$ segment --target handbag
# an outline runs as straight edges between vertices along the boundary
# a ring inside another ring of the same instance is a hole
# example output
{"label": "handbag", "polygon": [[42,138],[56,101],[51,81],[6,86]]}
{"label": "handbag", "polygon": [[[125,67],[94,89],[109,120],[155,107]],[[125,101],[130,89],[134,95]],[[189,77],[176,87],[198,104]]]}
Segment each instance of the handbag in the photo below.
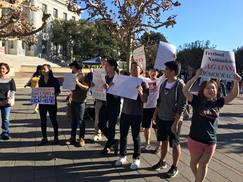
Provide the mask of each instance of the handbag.
{"label": "handbag", "polygon": [[9,90],[7,94],[7,104],[11,106],[12,108],[14,106],[15,102],[15,96],[14,92],[13,92]]}

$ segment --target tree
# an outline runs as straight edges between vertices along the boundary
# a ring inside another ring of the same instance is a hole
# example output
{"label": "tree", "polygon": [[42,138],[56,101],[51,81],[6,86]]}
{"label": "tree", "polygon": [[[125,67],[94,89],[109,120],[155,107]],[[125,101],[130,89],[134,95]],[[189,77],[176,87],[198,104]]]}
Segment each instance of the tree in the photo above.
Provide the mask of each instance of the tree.
{"label": "tree", "polygon": [[168,0],[110,0],[112,1],[104,0],[68,0],[68,9],[74,12],[81,13],[81,11],[87,11],[89,15],[89,19],[100,18],[104,21],[109,24],[109,30],[113,36],[122,46],[121,54],[125,56],[124,60],[130,60],[131,56],[131,52],[135,47],[134,42],[139,36],[143,32],[148,31],[152,29],[158,29],[162,27],[167,27],[172,26],[177,23],[175,19],[176,15],[172,15],[165,19],[161,16],[165,13],[164,12],[181,5],[178,1]]}
{"label": "tree", "polygon": [[66,58],[67,60],[71,60],[71,51],[75,59],[82,60],[91,58],[95,57],[99,55],[106,55],[114,58],[118,58],[119,49],[118,44],[112,37],[107,29],[108,29],[108,25],[103,22],[104,21],[87,22],[83,20],[77,21],[69,20],[71,21],[62,21],[56,20],[52,22],[53,26],[53,35],[51,40],[58,48],[59,44],[62,47],[61,52]]}
{"label": "tree", "polygon": [[42,21],[42,25],[39,27],[34,27],[32,23],[30,23],[29,18],[29,13],[32,11],[36,11],[39,9],[38,8],[31,4],[29,1],[25,0],[10,0],[8,1],[0,0],[1,15],[0,20],[0,40],[7,38],[15,38],[22,39],[28,44],[32,44],[36,43],[37,40],[34,34],[35,34],[43,29],[47,22],[47,20],[50,16],[50,14],[43,14]]}
{"label": "tree", "polygon": [[236,64],[237,72],[241,75],[243,75],[243,46],[239,48],[238,48],[234,51],[235,53]]}
{"label": "tree", "polygon": [[159,42],[162,41],[167,42],[167,41],[164,35],[158,32],[154,32],[152,31],[150,32],[146,32],[141,36],[139,41],[142,46],[143,44],[145,49],[146,61],[147,67],[149,66],[153,66],[156,58]]}

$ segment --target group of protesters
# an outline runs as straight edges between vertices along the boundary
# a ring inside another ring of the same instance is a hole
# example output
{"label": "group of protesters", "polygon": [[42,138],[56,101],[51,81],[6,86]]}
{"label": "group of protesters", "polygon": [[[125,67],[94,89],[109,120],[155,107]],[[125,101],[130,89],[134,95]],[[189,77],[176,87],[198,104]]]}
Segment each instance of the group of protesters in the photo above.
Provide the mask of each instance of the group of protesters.
{"label": "group of protesters", "polygon": [[[141,127],[144,128],[145,143],[144,150],[150,150],[151,146],[150,142],[151,128],[155,131],[157,139],[157,146],[155,150],[160,152],[160,159],[156,164],[152,166],[152,170],[158,170],[167,168],[166,155],[170,146],[172,149],[172,164],[166,175],[171,178],[178,174],[178,165],[181,154],[180,139],[180,131],[183,119],[183,113],[188,103],[193,107],[192,120],[188,140],[188,147],[191,157],[190,166],[195,178],[196,182],[203,181],[207,172],[207,166],[215,151],[217,139],[216,135],[217,131],[217,125],[220,108],[234,99],[239,94],[239,84],[241,77],[236,73],[231,91],[225,96],[219,95],[219,85],[217,81],[212,79],[202,82],[199,88],[198,95],[191,91],[193,85],[202,73],[202,69],[198,69],[193,77],[185,84],[179,77],[181,67],[180,64],[174,61],[165,62],[165,67],[164,74],[158,78],[158,71],[151,67],[148,72],[148,78],[145,78],[143,68],[141,64],[137,62],[132,62],[131,67],[130,76],[140,78],[144,81],[136,88],[138,95],[136,100],[120,97],[106,92],[106,101],[95,100],[95,120],[94,128],[95,132],[94,141],[102,140],[102,134],[107,140],[101,154],[106,155],[112,153],[119,154],[119,158],[115,162],[115,166],[122,166],[128,164],[127,157],[127,139],[130,126],[132,135],[134,149],[133,156],[133,160],[130,166],[131,169],[138,169],[140,165],[141,146],[140,135]],[[69,65],[71,69],[72,73],[76,75],[76,86],[67,97],[67,102],[70,109],[71,126],[70,138],[67,144],[73,145],[77,145],[81,147],[85,146],[85,122],[84,118],[85,108],[85,103],[89,89],[95,86],[92,80],[88,79],[82,71],[82,63],[74,61]],[[9,90],[13,96],[16,91],[14,80],[10,79],[6,76],[9,71],[9,66],[4,63],[0,63],[0,106],[2,117],[2,139],[9,139],[9,118],[11,107],[9,103]],[[54,130],[54,144],[58,143],[57,100],[54,105],[39,104],[38,110],[41,122],[42,140],[38,145],[44,145],[48,142],[46,130],[47,130],[47,113],[48,111]],[[103,88],[107,90],[117,83],[112,79],[118,74],[118,64],[114,59],[107,57],[103,57],[101,61],[103,65],[101,69],[105,75]],[[38,82],[38,87],[55,87],[55,97],[60,94],[60,85],[57,79],[53,75],[52,69],[49,65],[45,64],[40,67],[40,72]],[[119,116],[120,135],[120,139],[115,139],[116,126]],[[76,138],[78,125],[79,127],[79,136],[78,141]]]}

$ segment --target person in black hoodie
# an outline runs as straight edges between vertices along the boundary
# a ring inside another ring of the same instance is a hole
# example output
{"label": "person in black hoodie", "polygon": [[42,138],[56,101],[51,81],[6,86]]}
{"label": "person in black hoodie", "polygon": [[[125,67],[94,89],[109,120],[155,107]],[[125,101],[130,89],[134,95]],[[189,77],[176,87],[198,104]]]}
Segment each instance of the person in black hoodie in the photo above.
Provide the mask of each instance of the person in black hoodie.
{"label": "person in black hoodie", "polygon": [[[55,103],[54,105],[40,104],[39,107],[39,111],[41,122],[41,126],[42,136],[43,138],[39,145],[44,145],[48,143],[47,134],[47,112],[49,113],[50,119],[52,123],[54,131],[54,144],[57,144],[58,142],[58,125],[56,117],[57,117],[57,101],[55,98]],[[55,89],[55,96],[58,96],[60,93],[60,85],[58,79],[54,77],[52,70],[50,65],[46,64],[45,63],[42,67],[42,75],[39,81],[39,87],[54,87]]]}
{"label": "person in black hoodie", "polygon": [[[113,148],[116,155],[118,152],[118,142],[115,138],[115,129],[118,118],[120,111],[120,97],[112,95],[108,93],[106,95],[106,102],[103,103],[99,113],[99,121],[98,126],[101,131],[107,139],[107,141],[104,148],[102,152],[105,154],[109,153]],[[117,63],[114,59],[108,58],[106,63],[105,68],[107,74],[105,77],[106,83],[104,84],[104,88],[107,89],[113,84],[113,79],[116,74],[117,67]]]}

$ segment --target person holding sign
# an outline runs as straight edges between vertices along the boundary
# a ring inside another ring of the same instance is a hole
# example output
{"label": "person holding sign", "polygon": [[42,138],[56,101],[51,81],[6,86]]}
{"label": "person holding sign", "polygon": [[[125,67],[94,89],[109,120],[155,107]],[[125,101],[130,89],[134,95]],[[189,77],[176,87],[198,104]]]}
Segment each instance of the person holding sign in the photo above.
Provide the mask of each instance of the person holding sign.
{"label": "person holding sign", "polygon": [[7,74],[10,72],[10,68],[8,64],[4,63],[0,63],[0,107],[2,123],[2,131],[1,136],[2,140],[8,140],[10,139],[9,132],[10,117],[11,107],[13,106],[16,89],[16,87],[14,79],[9,78]]}
{"label": "person holding sign", "polygon": [[[145,82],[142,82],[142,84],[137,86],[137,88],[138,96],[136,100],[125,98],[124,99],[122,111],[120,121],[120,157],[115,163],[116,166],[121,166],[127,163],[127,137],[130,126],[131,126],[132,135],[133,139],[134,146],[133,161],[131,165],[130,166],[131,169],[135,169],[139,168],[140,164],[141,145],[140,142],[140,127],[142,119],[143,107],[143,103],[147,102],[148,94],[149,94]],[[142,72],[142,65],[136,62],[132,62],[131,65],[131,76],[134,77],[139,77]],[[125,85],[124,84],[124,89],[126,89]]]}
{"label": "person holding sign", "polygon": [[235,74],[235,77],[232,90],[227,96],[223,97],[217,97],[218,88],[218,84],[213,80],[208,81],[204,81],[200,86],[198,95],[195,95],[190,91],[192,86],[194,83],[202,73],[202,69],[199,69],[191,80],[188,81],[183,89],[183,93],[192,106],[193,110],[192,121],[188,141],[188,146],[190,153],[191,157],[190,166],[193,173],[195,177],[195,182],[202,182],[206,176],[207,172],[208,165],[215,151],[217,138],[216,136],[218,123],[219,113],[220,108],[232,101],[239,93],[239,84],[241,77],[237,74]]}
{"label": "person holding sign", "polygon": [[[58,125],[56,117],[57,117],[57,102],[56,97],[54,105],[46,104],[39,104],[39,113],[41,121],[42,140],[38,145],[45,145],[48,143],[47,134],[47,112],[49,113],[50,119],[52,123],[54,131],[54,144],[57,144],[58,142]],[[55,91],[55,97],[57,96],[60,94],[60,85],[58,80],[54,76],[50,65],[46,64],[45,63],[42,67],[42,73],[41,77],[39,81],[39,87],[54,87]]]}
{"label": "person holding sign", "polygon": [[71,133],[70,144],[76,144],[76,134],[78,124],[80,128],[79,137],[79,141],[78,145],[82,148],[85,144],[85,139],[84,141],[85,133],[85,123],[84,119],[85,105],[85,101],[87,96],[87,92],[89,88],[88,84],[82,72],[82,64],[75,61],[74,62],[69,65],[69,66],[72,70],[72,71],[76,76],[76,86],[74,91],[73,89],[69,99],[69,103],[71,104]]}
{"label": "person holding sign", "polygon": [[[100,110],[99,115],[99,125],[98,123],[99,128],[107,139],[107,141],[104,148],[102,152],[105,154],[109,153],[113,149],[115,154],[117,154],[118,150],[118,143],[115,139],[115,129],[117,121],[120,111],[120,98],[121,97],[112,95],[113,94],[106,93],[106,102],[104,102]],[[118,66],[117,62],[113,59],[108,58],[105,67],[107,74],[105,77],[106,82],[103,87],[107,90],[111,87],[113,83],[113,79],[116,74],[117,66]]]}
{"label": "person holding sign", "polygon": [[152,169],[155,170],[163,169],[167,167],[165,160],[166,155],[168,151],[168,146],[172,147],[173,159],[173,164],[167,173],[167,177],[172,177],[176,176],[178,172],[177,168],[181,152],[179,141],[180,129],[182,122],[183,111],[185,110],[186,100],[182,92],[182,89],[185,83],[181,79],[177,78],[180,73],[180,64],[174,61],[170,61],[165,63],[165,77],[167,78],[161,86],[160,88],[158,101],[157,102],[157,106],[154,113],[152,120],[156,123],[157,131],[157,140],[162,142],[161,149],[161,156],[159,162],[152,166]]}

